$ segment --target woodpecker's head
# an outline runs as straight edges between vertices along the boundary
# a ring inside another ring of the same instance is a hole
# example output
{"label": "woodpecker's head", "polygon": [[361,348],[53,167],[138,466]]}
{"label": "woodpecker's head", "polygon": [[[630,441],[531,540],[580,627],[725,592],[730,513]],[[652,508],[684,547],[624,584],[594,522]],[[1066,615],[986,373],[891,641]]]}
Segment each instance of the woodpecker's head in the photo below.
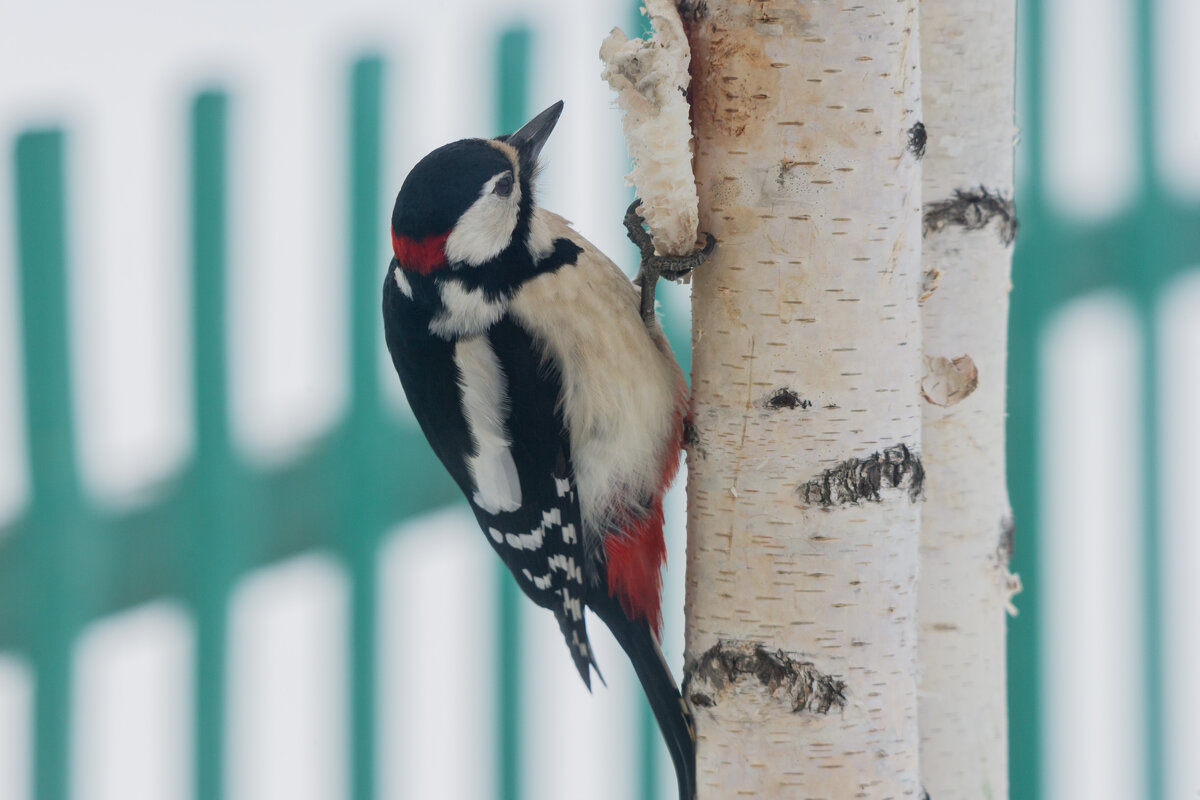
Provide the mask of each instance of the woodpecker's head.
{"label": "woodpecker's head", "polygon": [[491,139],[466,139],[447,144],[429,153],[409,172],[397,196],[391,223],[394,254],[403,269],[426,274],[447,265],[474,267],[490,262],[514,244],[526,247],[534,205],[533,195],[538,156],[564,107],[561,100],[536,116],[515,133]]}

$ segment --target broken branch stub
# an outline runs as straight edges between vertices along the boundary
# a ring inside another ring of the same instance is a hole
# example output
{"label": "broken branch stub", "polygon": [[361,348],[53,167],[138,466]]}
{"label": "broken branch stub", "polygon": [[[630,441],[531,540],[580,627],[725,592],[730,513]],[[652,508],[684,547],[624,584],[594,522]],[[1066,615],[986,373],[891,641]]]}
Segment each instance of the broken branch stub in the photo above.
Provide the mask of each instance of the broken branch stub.
{"label": "broken branch stub", "polygon": [[654,32],[651,40],[630,39],[617,27],[601,45],[602,77],[616,93],[628,148],[634,165],[626,180],[634,186],[642,203],[639,210],[650,231],[656,255],[685,256],[693,251],[698,231],[698,198],[692,164],[692,132],[688,100],[690,50],[679,15],[672,0],[646,0],[643,12],[649,14]]}

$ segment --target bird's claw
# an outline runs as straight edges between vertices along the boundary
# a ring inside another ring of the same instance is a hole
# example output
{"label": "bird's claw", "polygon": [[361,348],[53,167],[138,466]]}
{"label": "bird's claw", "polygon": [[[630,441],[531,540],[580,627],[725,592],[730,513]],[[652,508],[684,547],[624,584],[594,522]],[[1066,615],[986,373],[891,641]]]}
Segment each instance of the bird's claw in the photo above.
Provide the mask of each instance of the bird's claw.
{"label": "bird's claw", "polygon": [[627,231],[628,238],[638,248],[643,260],[654,255],[654,249],[651,236],[644,226],[644,218],[638,213],[637,208],[641,203],[640,198],[635,197],[627,209],[624,219],[624,225]]}
{"label": "bird's claw", "polygon": [[705,244],[688,255],[680,256],[655,256],[652,239],[645,227],[644,219],[637,209],[641,202],[639,198],[635,198],[628,208],[623,221],[629,238],[639,250],[641,258],[638,278],[642,292],[641,313],[648,325],[654,319],[654,290],[659,277],[676,280],[684,277],[709,258],[717,243],[711,234],[705,233]]}
{"label": "bird's claw", "polygon": [[714,250],[716,242],[711,233],[705,233],[705,244],[688,255],[682,256],[651,256],[656,270],[659,276],[673,281],[684,277],[696,267],[704,263]]}

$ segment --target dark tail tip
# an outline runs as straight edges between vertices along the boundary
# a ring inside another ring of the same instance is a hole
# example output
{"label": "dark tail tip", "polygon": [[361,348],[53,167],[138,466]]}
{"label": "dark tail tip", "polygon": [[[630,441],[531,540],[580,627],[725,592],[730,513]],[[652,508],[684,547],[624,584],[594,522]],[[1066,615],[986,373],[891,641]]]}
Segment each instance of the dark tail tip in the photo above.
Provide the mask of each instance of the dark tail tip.
{"label": "dark tail tip", "polygon": [[675,768],[680,800],[694,800],[696,791],[695,768],[695,741],[691,715],[685,704],[662,654],[657,640],[644,620],[632,622],[621,611],[617,603],[613,601],[600,608],[592,607],[608,626],[630,659],[638,676]]}

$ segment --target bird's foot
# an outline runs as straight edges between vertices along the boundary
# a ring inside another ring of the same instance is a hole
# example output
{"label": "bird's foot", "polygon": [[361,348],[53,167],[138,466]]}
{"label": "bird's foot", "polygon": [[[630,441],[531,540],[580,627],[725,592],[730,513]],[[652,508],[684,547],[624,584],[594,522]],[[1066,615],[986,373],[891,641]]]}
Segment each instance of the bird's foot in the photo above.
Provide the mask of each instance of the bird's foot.
{"label": "bird's foot", "polygon": [[705,245],[684,256],[660,256],[655,254],[652,239],[645,227],[644,219],[636,209],[642,202],[636,197],[628,208],[624,220],[629,239],[639,248],[641,260],[637,282],[641,288],[641,315],[648,325],[654,320],[654,291],[659,277],[675,280],[685,277],[696,267],[706,261],[713,251],[716,243],[713,235],[705,233]]}

